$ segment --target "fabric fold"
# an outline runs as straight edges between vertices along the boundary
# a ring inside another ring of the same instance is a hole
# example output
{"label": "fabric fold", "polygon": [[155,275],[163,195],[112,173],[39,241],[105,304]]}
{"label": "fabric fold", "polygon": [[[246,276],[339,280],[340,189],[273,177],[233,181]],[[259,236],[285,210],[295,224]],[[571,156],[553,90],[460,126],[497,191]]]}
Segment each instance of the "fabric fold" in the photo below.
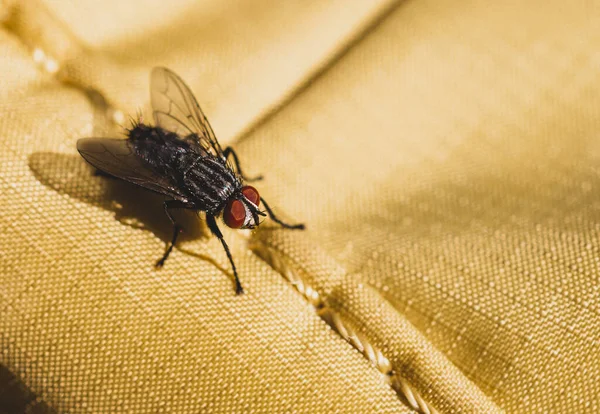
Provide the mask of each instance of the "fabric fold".
{"label": "fabric fold", "polygon": [[[127,21],[130,28],[116,31],[117,35],[99,35],[111,40],[106,44],[96,38],[93,48],[84,39],[102,30],[102,22],[94,22],[97,4],[81,2],[74,12],[65,11],[53,1],[32,0],[25,2],[8,2],[5,26],[18,36],[45,69],[66,83],[101,96],[107,104],[108,117],[110,121],[127,126],[129,116],[133,117],[143,109],[149,116],[148,77],[152,66],[166,66],[177,72],[196,93],[199,101],[221,141],[225,143],[233,141],[289,97],[328,62],[393,6],[397,1],[354,2],[351,6],[339,0],[324,5],[320,2],[282,3],[277,6],[258,7],[255,1],[243,1],[228,3],[210,0],[201,3],[184,1],[178,5],[180,13],[169,10],[170,23],[157,25],[143,19],[143,13],[136,12],[137,20]],[[156,8],[165,6],[151,3],[148,17],[156,17]],[[101,9],[111,8],[110,3],[104,2]],[[108,31],[112,23],[105,20],[104,24]],[[75,32],[68,24],[75,25]]]}
{"label": "fabric fold", "polygon": [[[436,409],[441,412],[494,413],[503,412],[491,400],[441,353],[407,320],[373,288],[346,272],[344,268],[318,246],[317,242],[298,232],[287,232],[261,227],[250,239],[250,248],[285,277],[314,304],[322,317],[371,361],[385,375],[389,375],[391,384],[413,408],[428,413]],[[349,339],[348,329],[356,332],[362,339]]]}
{"label": "fabric fold", "polygon": [[[245,297],[234,296],[227,260],[218,241],[191,233],[160,273],[151,268],[164,246],[169,229],[158,198],[94,175],[76,153],[74,144],[79,137],[113,132],[117,127],[107,126],[148,100],[148,72],[157,63],[173,65],[196,93],[223,143],[281,98],[340,45],[383,3],[356,3],[356,8],[346,9],[346,2],[330,3],[324,9],[317,1],[270,9],[265,18],[275,17],[271,30],[284,31],[289,37],[277,44],[273,32],[262,38],[263,27],[246,24],[243,34],[251,53],[243,54],[228,35],[213,44],[209,54],[198,53],[194,42],[174,46],[175,59],[161,62],[162,50],[141,42],[139,50],[155,53],[124,56],[114,49],[98,51],[82,42],[66,23],[53,20],[52,12],[35,2],[10,2],[0,40],[6,47],[0,66],[13,77],[2,83],[2,129],[3,161],[0,165],[1,256],[6,259],[0,273],[0,330],[1,362],[32,392],[40,407],[67,412],[154,412],[168,408],[176,412],[242,412],[250,407],[260,412],[293,410],[299,412],[410,412],[357,354],[332,332],[270,267],[246,251],[243,237],[225,232],[242,275],[249,286]],[[180,39],[194,29],[193,11],[173,30]],[[213,58],[196,70],[197,61],[212,54]],[[325,28],[326,34],[310,31],[307,27]],[[277,56],[274,62],[264,56]]]}
{"label": "fabric fold", "polygon": [[460,4],[450,1],[407,1],[328,72],[242,144],[239,151],[267,177],[276,177],[264,191],[265,198],[279,201],[275,207],[308,224],[310,236],[353,277],[378,292],[391,305],[385,309],[408,320],[430,344],[497,405],[508,412],[598,410],[598,385],[589,375],[599,370],[597,299],[597,213],[598,117],[595,112],[600,94],[595,77],[597,63],[592,40],[598,37],[595,6],[580,1],[566,9],[561,2],[493,3],[475,0]]}
{"label": "fabric fold", "polygon": [[[160,0],[137,0],[132,11],[120,0],[72,2],[67,10],[61,0],[7,1],[1,10],[0,151],[0,361],[50,410],[74,412],[231,412],[254,411],[341,412],[483,411],[538,412],[598,411],[600,343],[598,309],[598,167],[600,161],[596,40],[600,38],[597,6],[587,1],[501,1],[412,0],[395,9],[390,1],[279,2],[178,0],[166,14],[149,8]],[[266,223],[253,235],[224,229],[247,294],[235,297],[228,259],[218,241],[199,231],[187,233],[163,270],[151,267],[164,250],[171,228],[157,197],[94,176],[74,148],[78,137],[121,134],[121,123],[140,109],[148,116],[148,73],[154,65],[167,65],[181,75],[196,95],[222,144],[234,143],[246,173],[266,176],[257,188],[277,214],[307,224],[306,234],[275,230]],[[359,42],[352,42],[374,21],[378,26]],[[298,295],[282,274],[305,296]]]}

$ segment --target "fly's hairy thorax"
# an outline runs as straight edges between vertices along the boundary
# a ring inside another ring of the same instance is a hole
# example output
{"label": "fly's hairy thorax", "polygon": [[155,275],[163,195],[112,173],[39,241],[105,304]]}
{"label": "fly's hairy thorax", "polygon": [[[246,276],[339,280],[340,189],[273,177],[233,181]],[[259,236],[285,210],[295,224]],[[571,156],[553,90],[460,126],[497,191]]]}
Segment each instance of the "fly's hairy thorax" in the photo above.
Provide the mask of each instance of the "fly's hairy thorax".
{"label": "fly's hairy thorax", "polygon": [[184,172],[184,186],[189,189],[194,198],[203,205],[206,206],[206,211],[212,214],[217,214],[225,205],[228,199],[237,191],[241,190],[241,184],[229,168],[213,156],[207,156],[196,159],[188,169]]}
{"label": "fly's hairy thorax", "polygon": [[224,161],[194,145],[172,132],[159,128],[138,124],[129,132],[129,139],[138,156],[143,159],[146,165],[161,176],[168,176],[171,181],[179,184],[179,188],[185,192],[189,200],[199,208],[211,214],[215,215],[223,209],[227,201],[235,192],[239,192],[242,184],[233,172]]}
{"label": "fly's hairy thorax", "polygon": [[165,174],[169,176],[177,177],[185,166],[187,159],[191,157],[195,157],[195,153],[187,142],[181,140],[177,134],[156,127],[152,127],[142,124],[137,124],[129,132],[129,139],[138,157],[144,160],[145,164],[155,172],[161,174]]}

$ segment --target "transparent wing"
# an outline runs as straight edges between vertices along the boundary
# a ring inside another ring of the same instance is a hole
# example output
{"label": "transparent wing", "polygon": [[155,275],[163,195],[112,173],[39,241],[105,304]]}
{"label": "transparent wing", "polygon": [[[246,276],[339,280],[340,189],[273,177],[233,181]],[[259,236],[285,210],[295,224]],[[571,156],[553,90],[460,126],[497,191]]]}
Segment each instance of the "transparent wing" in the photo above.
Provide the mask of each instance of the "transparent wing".
{"label": "transparent wing", "polygon": [[121,139],[101,138],[85,138],[77,140],[77,149],[83,158],[94,167],[106,173],[115,177],[132,183],[147,189],[173,198],[182,201],[187,201],[185,195],[180,192],[175,184],[171,182],[168,178],[160,176],[154,173],[144,165],[142,161],[135,153],[128,140]]}
{"label": "transparent wing", "polygon": [[152,70],[150,83],[151,103],[156,124],[162,128],[176,133],[187,140],[192,139],[200,147],[216,156],[220,159],[224,159],[223,152],[207,119],[191,91],[178,75],[164,67],[157,67]]}

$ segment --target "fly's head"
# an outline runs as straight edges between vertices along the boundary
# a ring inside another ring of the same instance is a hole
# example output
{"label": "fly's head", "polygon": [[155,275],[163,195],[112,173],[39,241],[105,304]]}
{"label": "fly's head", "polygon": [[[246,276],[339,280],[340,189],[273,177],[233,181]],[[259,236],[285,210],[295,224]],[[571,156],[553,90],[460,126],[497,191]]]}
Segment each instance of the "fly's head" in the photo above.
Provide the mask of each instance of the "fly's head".
{"label": "fly's head", "polygon": [[258,208],[260,201],[260,197],[258,192],[253,186],[243,186],[240,192],[234,195],[227,203],[223,211],[223,218],[226,225],[231,228],[238,229],[252,229],[259,225],[259,215],[265,215]]}

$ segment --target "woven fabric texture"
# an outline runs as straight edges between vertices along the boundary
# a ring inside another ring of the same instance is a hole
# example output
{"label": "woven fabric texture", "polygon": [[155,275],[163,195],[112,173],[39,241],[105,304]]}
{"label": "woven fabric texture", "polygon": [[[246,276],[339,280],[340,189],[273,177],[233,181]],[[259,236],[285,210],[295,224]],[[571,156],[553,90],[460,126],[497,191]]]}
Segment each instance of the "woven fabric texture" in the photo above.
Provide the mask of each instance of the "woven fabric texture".
{"label": "woven fabric texture", "polygon": [[[166,7],[162,1],[4,1],[1,8],[0,153],[0,412],[329,412],[552,413],[600,411],[600,338],[600,159],[599,72],[600,10],[593,2],[446,0],[299,2],[179,0]],[[75,143],[82,136],[123,134],[117,123],[140,110],[149,119],[148,73],[155,65],[166,65],[181,75],[195,92],[222,144],[234,144],[249,175],[264,174],[257,188],[283,218],[308,224],[306,232],[290,232],[266,222],[253,232],[224,230],[247,294],[235,297],[229,263],[219,243],[194,216],[182,214],[187,231],[162,270],[154,269],[171,231],[159,197],[98,175],[76,154]]]}

